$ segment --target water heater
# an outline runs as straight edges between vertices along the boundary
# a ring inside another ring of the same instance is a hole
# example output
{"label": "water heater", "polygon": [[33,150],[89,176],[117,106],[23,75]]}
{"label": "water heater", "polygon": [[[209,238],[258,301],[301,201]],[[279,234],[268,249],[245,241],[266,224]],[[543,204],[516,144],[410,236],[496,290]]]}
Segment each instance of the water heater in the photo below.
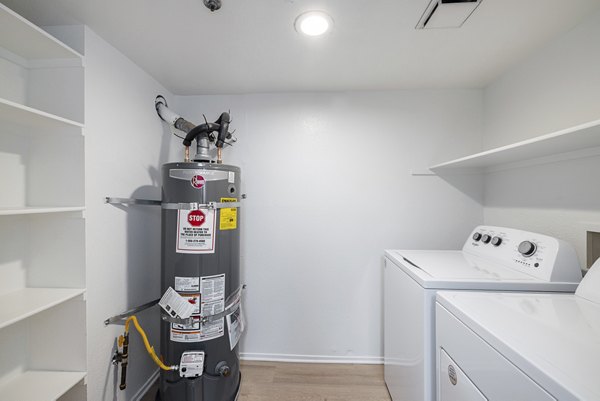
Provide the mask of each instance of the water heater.
{"label": "water heater", "polygon": [[[213,123],[193,124],[171,111],[163,98],[159,96],[154,103],[161,118],[186,135],[183,139],[185,150],[183,162],[168,163],[162,166],[161,222],[162,227],[161,250],[161,285],[164,296],[161,300],[161,355],[166,366],[161,371],[158,398],[164,401],[234,401],[238,397],[241,380],[238,343],[244,324],[241,312],[240,251],[240,194],[241,172],[239,167],[222,164],[222,148],[235,141],[228,129],[230,120],[229,113],[225,112]],[[187,308],[188,314],[182,319],[175,310],[179,304]],[[196,155],[190,160],[190,146],[196,141]]]}
{"label": "water heater", "polygon": [[[118,337],[117,348],[113,355],[113,364],[121,368],[120,390],[125,390],[129,355],[129,335],[132,324],[139,333],[150,358],[161,368],[159,388],[156,399],[162,401],[234,401],[238,398],[241,379],[238,344],[245,327],[241,303],[243,287],[240,280],[240,227],[241,173],[240,168],[222,163],[223,146],[232,145],[236,140],[229,131],[230,116],[226,111],[214,122],[195,125],[170,110],[162,96],[157,96],[155,105],[158,115],[183,135],[184,155],[182,162],[167,163],[162,166],[162,200],[107,198],[106,203],[161,206],[161,283],[162,297],[105,320],[106,325],[124,322],[124,333]],[[155,352],[135,313],[160,304],[160,353]],[[196,155],[190,159],[190,147],[195,141]]]}
{"label": "water heater", "polygon": [[[160,393],[163,401],[233,401],[238,394],[240,382],[239,355],[236,338],[229,334],[236,322],[231,319],[240,316],[229,310],[240,295],[240,222],[239,208],[228,206],[239,202],[241,175],[238,167],[212,163],[191,161],[165,164],[162,168],[162,271],[161,286],[164,294],[170,287],[195,307],[187,322],[179,322],[175,319],[163,319],[161,323],[161,351],[163,359],[169,364],[179,363],[179,370],[161,370]],[[203,366],[194,372],[194,359]]]}

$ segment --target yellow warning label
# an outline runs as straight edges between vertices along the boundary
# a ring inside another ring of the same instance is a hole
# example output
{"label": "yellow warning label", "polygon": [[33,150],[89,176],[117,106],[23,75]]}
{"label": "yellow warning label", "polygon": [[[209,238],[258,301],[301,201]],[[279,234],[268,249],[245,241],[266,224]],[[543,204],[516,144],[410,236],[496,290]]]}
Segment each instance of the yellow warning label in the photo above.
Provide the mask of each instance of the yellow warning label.
{"label": "yellow warning label", "polygon": [[[237,229],[237,208],[221,208],[220,211],[220,221],[219,230],[232,230]],[[237,202],[237,198],[221,198],[220,202]]]}

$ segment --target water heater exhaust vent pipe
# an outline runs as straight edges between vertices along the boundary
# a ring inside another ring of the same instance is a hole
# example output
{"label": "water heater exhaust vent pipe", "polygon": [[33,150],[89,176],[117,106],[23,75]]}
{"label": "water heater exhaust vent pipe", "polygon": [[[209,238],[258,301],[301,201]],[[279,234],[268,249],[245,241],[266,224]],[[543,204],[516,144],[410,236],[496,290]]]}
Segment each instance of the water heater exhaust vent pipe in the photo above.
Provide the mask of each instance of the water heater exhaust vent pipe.
{"label": "water heater exhaust vent pipe", "polygon": [[431,0],[416,27],[416,29],[451,28],[457,28],[462,26],[483,0]]}

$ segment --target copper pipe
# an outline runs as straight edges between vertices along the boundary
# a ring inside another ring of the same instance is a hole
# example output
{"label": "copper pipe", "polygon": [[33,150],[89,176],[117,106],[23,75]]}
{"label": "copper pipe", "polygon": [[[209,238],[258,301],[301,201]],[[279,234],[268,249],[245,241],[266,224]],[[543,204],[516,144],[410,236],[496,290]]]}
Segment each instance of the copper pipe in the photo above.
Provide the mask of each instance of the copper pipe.
{"label": "copper pipe", "polygon": [[190,160],[190,155],[189,146],[186,146],[185,149],[185,153],[184,162],[189,162]]}
{"label": "copper pipe", "polygon": [[217,148],[217,163],[220,164],[222,163],[222,148]]}

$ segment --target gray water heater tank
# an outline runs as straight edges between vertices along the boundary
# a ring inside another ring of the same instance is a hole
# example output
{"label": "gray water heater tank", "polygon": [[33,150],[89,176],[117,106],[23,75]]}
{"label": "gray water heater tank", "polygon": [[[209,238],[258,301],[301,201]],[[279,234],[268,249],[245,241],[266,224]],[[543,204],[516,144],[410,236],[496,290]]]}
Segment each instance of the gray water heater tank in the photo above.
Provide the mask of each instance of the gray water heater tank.
{"label": "gray water heater tank", "polygon": [[[223,312],[228,299],[241,291],[240,274],[240,208],[186,208],[186,204],[208,205],[212,203],[235,202],[240,201],[240,168],[233,166],[211,163],[186,162],[165,164],[162,168],[162,265],[161,290],[164,294],[170,286],[196,306],[191,326],[161,320],[161,355],[167,365],[179,365],[183,354],[190,351],[204,351],[203,372],[198,376],[187,377],[184,371],[161,371],[159,392],[161,401],[233,401],[238,397],[240,383],[239,346],[229,337],[227,318],[219,318],[212,322],[204,324],[200,323],[200,316],[208,316]],[[163,205],[176,205],[169,209]]]}

